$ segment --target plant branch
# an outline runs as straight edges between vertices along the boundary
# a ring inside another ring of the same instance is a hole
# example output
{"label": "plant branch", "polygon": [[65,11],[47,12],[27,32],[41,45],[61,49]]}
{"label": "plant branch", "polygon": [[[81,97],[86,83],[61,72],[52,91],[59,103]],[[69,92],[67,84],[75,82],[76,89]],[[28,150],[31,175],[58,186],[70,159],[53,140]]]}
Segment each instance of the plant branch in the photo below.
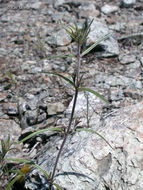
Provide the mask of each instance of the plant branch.
{"label": "plant branch", "polygon": [[49,189],[51,190],[52,187],[55,174],[58,162],[60,157],[65,144],[68,136],[70,133],[70,131],[74,115],[76,105],[79,89],[78,90],[80,83],[80,69],[81,57],[80,53],[81,47],[79,43],[78,45],[77,61],[76,73],[75,88],[74,102],[73,103],[72,110],[68,126],[64,136],[64,139],[63,140],[57,156],[56,159],[53,170],[52,174],[49,181],[50,181],[50,185]]}

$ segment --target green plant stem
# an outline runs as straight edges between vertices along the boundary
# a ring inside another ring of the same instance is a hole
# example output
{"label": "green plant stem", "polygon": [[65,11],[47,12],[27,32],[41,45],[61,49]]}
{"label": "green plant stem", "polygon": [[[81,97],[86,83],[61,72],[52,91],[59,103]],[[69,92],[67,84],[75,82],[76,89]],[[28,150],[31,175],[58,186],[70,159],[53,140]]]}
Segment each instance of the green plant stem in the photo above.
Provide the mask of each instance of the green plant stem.
{"label": "green plant stem", "polygon": [[74,101],[73,103],[72,110],[69,122],[69,124],[65,133],[64,138],[63,140],[57,156],[56,159],[53,170],[50,180],[50,185],[49,189],[51,190],[52,187],[55,174],[58,162],[61,155],[61,153],[66,142],[67,138],[70,133],[70,131],[74,115],[76,104],[79,90],[78,89],[78,88],[80,84],[80,64],[81,60],[80,51],[80,45],[78,45],[78,50],[77,61],[78,59],[77,63],[76,72],[75,89]]}

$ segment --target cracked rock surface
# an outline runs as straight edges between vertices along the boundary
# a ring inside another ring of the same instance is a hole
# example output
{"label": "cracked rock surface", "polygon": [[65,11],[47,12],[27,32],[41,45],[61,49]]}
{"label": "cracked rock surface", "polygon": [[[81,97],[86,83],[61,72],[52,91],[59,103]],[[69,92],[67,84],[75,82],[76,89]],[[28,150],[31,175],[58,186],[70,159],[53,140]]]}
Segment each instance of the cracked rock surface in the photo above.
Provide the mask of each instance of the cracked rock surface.
{"label": "cracked rock surface", "polygon": [[[58,172],[55,178],[55,182],[62,186],[64,188],[68,190],[70,189],[83,190],[87,189],[91,190],[95,189],[102,190],[110,189],[115,190],[125,189],[126,190],[134,190],[136,189],[141,190],[143,186],[142,180],[143,176],[142,156],[143,152],[143,108],[143,101],[133,106],[122,108],[115,113],[108,115],[101,121],[94,120],[94,122],[97,122],[98,128],[95,124],[91,129],[96,129],[97,132],[104,136],[113,147],[113,149],[106,144],[101,138],[94,134],[90,134],[87,132],[78,132],[70,136],[63,151],[57,170]],[[39,154],[37,159],[38,163],[43,168],[47,171],[51,171],[57,154],[57,150],[59,147],[59,142],[61,142],[61,138],[57,137],[51,137],[49,142],[45,145]],[[37,173],[37,170],[33,170],[27,177],[25,184],[25,188],[31,189],[31,183],[33,184],[32,189],[37,189],[39,188],[38,184],[43,184],[40,189],[46,189],[47,185],[44,180],[42,174]],[[39,181],[34,183],[32,182],[34,179],[38,179],[37,175],[39,175]]]}

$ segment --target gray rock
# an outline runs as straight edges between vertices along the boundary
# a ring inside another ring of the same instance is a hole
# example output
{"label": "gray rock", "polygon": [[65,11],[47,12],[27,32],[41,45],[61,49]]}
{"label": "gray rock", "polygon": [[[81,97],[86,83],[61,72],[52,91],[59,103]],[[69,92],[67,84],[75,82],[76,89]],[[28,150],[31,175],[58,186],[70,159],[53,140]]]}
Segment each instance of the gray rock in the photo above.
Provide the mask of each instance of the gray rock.
{"label": "gray rock", "polygon": [[[68,189],[84,190],[86,189],[91,190],[95,189],[100,190],[105,190],[109,189],[116,190],[126,189],[134,190],[136,189],[141,190],[143,186],[142,177],[143,179],[142,165],[143,143],[143,137],[142,133],[143,129],[143,121],[142,112],[143,102],[139,103],[139,104],[120,109],[118,112],[107,116],[104,120],[105,121],[100,123],[100,128],[98,128],[97,132],[103,135],[109,143],[113,146],[114,150],[109,147],[105,142],[105,141],[96,135],[85,132],[77,132],[76,134],[69,136],[65,147],[62,153],[57,169],[57,174],[55,178],[55,182],[60,185],[64,188],[70,190]],[[38,157],[38,162],[43,169],[49,173],[52,169],[54,164],[57,153],[57,149],[61,143],[61,137],[51,137],[50,140],[44,147],[41,151]],[[45,189],[48,185],[46,180],[40,172],[35,169],[29,174],[25,183],[25,187],[31,190],[41,189]],[[32,181],[36,181],[33,184]]]}
{"label": "gray rock", "polygon": [[140,63],[137,59],[135,62],[128,65],[128,66],[130,69],[134,69],[134,70],[139,68],[140,67]]}
{"label": "gray rock", "polygon": [[35,67],[33,68],[32,68],[29,70],[28,71],[29,74],[32,74],[41,73],[42,69],[41,67]]}
{"label": "gray rock", "polygon": [[[87,45],[90,45],[94,43],[101,38],[108,34],[109,34],[109,30],[106,24],[102,23],[99,19],[95,19],[97,20],[94,20],[91,26],[91,30],[88,37],[89,37],[87,41]],[[105,52],[101,55],[105,57],[111,56],[115,56],[119,55],[119,49],[117,40],[112,36],[111,36],[106,40],[101,42],[100,45],[104,50]]]}
{"label": "gray rock", "polygon": [[38,118],[38,114],[37,110],[30,110],[32,111],[27,111],[25,115],[26,120],[27,120],[28,125],[33,125],[37,123]]}
{"label": "gray rock", "polygon": [[7,95],[6,93],[1,93],[0,91],[0,102],[6,99]]}
{"label": "gray rock", "polygon": [[17,103],[4,103],[3,105],[3,109],[4,113],[8,114],[9,115],[17,115],[18,113],[18,108]]}
{"label": "gray rock", "polygon": [[53,0],[53,4],[55,8],[56,7],[64,4],[65,2],[66,4],[66,0]]}
{"label": "gray rock", "polygon": [[37,122],[40,123],[44,121],[45,119],[46,121],[46,113],[44,113],[40,115],[39,114]]}
{"label": "gray rock", "polygon": [[141,65],[143,68],[143,57],[141,57],[140,60]]}
{"label": "gray rock", "polygon": [[136,58],[136,56],[134,55],[130,55],[132,54],[126,55],[127,54],[123,55],[125,54],[120,54],[119,56],[119,60],[121,64],[127,64],[135,62]]}
{"label": "gray rock", "polygon": [[59,46],[63,46],[67,45],[71,42],[71,38],[70,37],[64,29],[60,30],[59,31],[54,33],[49,37],[46,38],[46,42],[50,45],[55,46],[53,45]]}
{"label": "gray rock", "polygon": [[39,2],[35,2],[31,4],[29,4],[29,8],[37,10],[37,9],[41,9],[40,8],[42,4],[42,3],[38,1]]}
{"label": "gray rock", "polygon": [[78,7],[80,8],[78,8],[79,12],[78,10],[79,18],[81,18],[82,17],[87,19],[88,17],[93,16],[99,16],[100,13],[96,8],[94,4],[90,2],[91,3],[85,3]]}
{"label": "gray rock", "polygon": [[[75,111],[74,117],[77,122],[79,122],[78,126],[86,125],[86,126],[90,125],[91,126],[96,126],[97,129],[98,125],[99,124],[97,124],[100,119],[100,116],[102,112],[102,108],[107,105],[106,104],[106,103],[97,97],[93,94],[89,93],[79,93],[78,96]],[[72,109],[74,98],[73,98],[69,105],[69,106],[66,111],[66,114],[69,119]],[[92,88],[92,89],[96,91],[96,90]],[[87,106],[88,104],[88,108]]]}
{"label": "gray rock", "polygon": [[1,55],[6,56],[7,54],[7,50],[3,48],[0,48],[0,51]]}
{"label": "gray rock", "polygon": [[141,99],[143,96],[143,94],[139,91],[129,89],[125,89],[127,90],[123,90],[125,91],[123,92],[125,97],[131,97],[133,99]]}
{"label": "gray rock", "polygon": [[115,101],[120,101],[124,98],[123,91],[117,88],[111,88],[111,90],[109,91],[111,91],[110,95],[109,99],[110,97],[110,100]]}
{"label": "gray rock", "polygon": [[136,88],[140,89],[142,88],[142,84],[141,81],[136,80],[132,78],[129,78],[124,76],[118,75],[120,76],[113,76],[111,75],[106,78],[105,83],[111,86],[112,87],[123,86],[130,87],[132,89],[136,89]]}
{"label": "gray rock", "polygon": [[52,66],[50,61],[48,60],[43,60],[43,72],[48,72],[52,70]]}
{"label": "gray rock", "polygon": [[133,6],[136,2],[136,0],[121,0],[120,5],[121,7],[128,8],[132,8]]}
{"label": "gray rock", "polygon": [[21,130],[19,126],[14,120],[0,119],[0,135],[1,133],[0,138],[0,140],[3,140],[1,139],[6,140],[9,134],[11,141],[17,141],[19,136],[21,135]]}
{"label": "gray rock", "polygon": [[101,10],[104,14],[108,14],[118,11],[119,8],[117,6],[105,4],[102,8],[101,6]]}
{"label": "gray rock", "polygon": [[63,104],[59,102],[60,103],[51,103],[47,104],[47,109],[48,115],[55,115],[55,114],[63,112],[65,109],[65,108]]}
{"label": "gray rock", "polygon": [[[105,105],[105,103],[103,102],[97,97],[93,94],[89,93],[79,93],[78,95],[77,102],[75,110],[75,115],[79,117],[81,117],[86,114],[87,110],[87,102],[89,102],[89,114],[93,114],[93,112],[100,113],[100,109],[101,110],[103,105]],[[71,113],[73,104],[74,98],[73,98],[69,105],[69,106],[66,111],[66,114],[70,114]]]}

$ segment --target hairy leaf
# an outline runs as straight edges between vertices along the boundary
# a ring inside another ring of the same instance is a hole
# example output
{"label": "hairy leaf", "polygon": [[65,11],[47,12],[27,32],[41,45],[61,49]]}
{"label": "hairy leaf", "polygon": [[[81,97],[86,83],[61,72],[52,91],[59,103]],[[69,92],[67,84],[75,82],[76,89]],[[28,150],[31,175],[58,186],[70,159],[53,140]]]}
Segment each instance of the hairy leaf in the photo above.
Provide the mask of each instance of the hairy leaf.
{"label": "hairy leaf", "polygon": [[64,130],[60,128],[47,128],[45,129],[39,130],[35,132],[34,132],[23,139],[17,142],[15,142],[15,144],[19,144],[22,143],[27,140],[31,138],[36,135],[41,134],[48,131],[53,131],[64,132]]}
{"label": "hairy leaf", "polygon": [[45,73],[52,74],[60,77],[66,81],[70,84],[75,88],[75,86],[74,82],[70,79],[58,73],[54,72],[43,72]]}
{"label": "hairy leaf", "polygon": [[88,48],[82,53],[82,57],[87,54],[92,50],[100,43],[108,38],[109,38],[110,34],[108,34],[98,40],[96,41],[98,42],[96,42]]}
{"label": "hairy leaf", "polygon": [[11,190],[12,187],[15,182],[18,181],[21,176],[22,175],[19,175],[17,176],[13,179],[12,179],[6,188],[6,190]]}

